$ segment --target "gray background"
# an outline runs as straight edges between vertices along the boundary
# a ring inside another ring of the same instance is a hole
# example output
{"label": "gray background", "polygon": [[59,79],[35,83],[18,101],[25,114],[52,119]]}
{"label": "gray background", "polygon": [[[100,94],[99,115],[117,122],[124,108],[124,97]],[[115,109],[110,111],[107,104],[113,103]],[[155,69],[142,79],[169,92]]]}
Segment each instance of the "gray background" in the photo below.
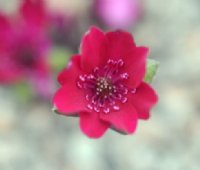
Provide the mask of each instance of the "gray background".
{"label": "gray background", "polygon": [[[158,105],[152,110],[153,114],[149,121],[140,121],[138,128],[135,134],[130,136],[122,136],[112,131],[108,131],[104,137],[98,140],[91,140],[84,136],[80,131],[78,125],[78,119],[65,117],[56,115],[51,112],[51,104],[33,101],[26,105],[21,102],[13,94],[9,87],[5,87],[0,86],[0,170],[110,170],[200,170],[200,105],[200,40],[200,0],[146,0],[143,2],[145,12],[143,20],[137,25],[133,31],[136,42],[141,45],[150,46],[151,50],[150,58],[154,58],[160,62],[160,68],[152,86],[157,90],[160,99]],[[72,0],[61,1],[51,0],[56,7],[68,10],[73,13],[84,13],[89,9],[90,1],[76,0]],[[13,0],[0,0],[0,8],[9,11],[14,10],[16,6]],[[84,33],[87,25],[81,29]]]}

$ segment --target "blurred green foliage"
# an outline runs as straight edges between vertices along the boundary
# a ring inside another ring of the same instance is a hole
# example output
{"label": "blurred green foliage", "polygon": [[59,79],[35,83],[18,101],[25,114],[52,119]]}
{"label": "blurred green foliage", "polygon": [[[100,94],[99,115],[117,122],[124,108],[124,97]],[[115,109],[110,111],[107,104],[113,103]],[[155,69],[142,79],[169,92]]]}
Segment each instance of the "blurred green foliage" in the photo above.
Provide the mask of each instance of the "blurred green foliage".
{"label": "blurred green foliage", "polygon": [[72,54],[72,51],[69,49],[62,47],[55,46],[55,48],[54,46],[51,52],[50,63],[50,64],[53,70],[57,72],[61,70],[65,67],[68,62],[68,61]]}

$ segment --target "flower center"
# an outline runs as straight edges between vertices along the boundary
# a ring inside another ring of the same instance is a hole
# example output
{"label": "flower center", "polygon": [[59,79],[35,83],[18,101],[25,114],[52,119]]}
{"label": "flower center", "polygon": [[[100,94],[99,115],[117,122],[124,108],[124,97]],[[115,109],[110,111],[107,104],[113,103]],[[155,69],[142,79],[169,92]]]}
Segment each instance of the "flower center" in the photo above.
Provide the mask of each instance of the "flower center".
{"label": "flower center", "polygon": [[122,104],[127,102],[127,95],[129,90],[127,86],[126,87],[125,82],[129,77],[128,73],[124,72],[121,71],[121,69],[124,65],[124,63],[122,59],[116,61],[109,59],[106,64],[103,68],[99,68],[97,67],[89,74],[80,75],[78,81],[77,80],[77,85],[80,89],[84,89],[86,91],[86,95],[85,97],[88,102],[87,106],[90,110],[94,110],[96,112],[103,112],[107,114],[111,111],[116,111],[120,110],[120,108],[119,104],[122,103]]}
{"label": "flower center", "polygon": [[109,79],[103,77],[99,77],[98,79],[97,77],[96,90],[96,94],[99,95],[105,95],[103,96],[109,95],[111,94],[113,90],[113,86]]}
{"label": "flower center", "polygon": [[27,69],[31,69],[36,66],[37,61],[37,57],[36,59],[37,53],[37,52],[35,48],[32,43],[27,42],[27,44],[21,43],[20,43],[15,46],[14,45],[13,55],[14,55],[16,60],[15,62],[21,67]]}
{"label": "flower center", "polygon": [[23,66],[28,67],[33,67],[34,66],[36,61],[35,60],[34,53],[33,55],[32,51],[23,51],[25,52],[21,52],[20,57],[19,55],[20,62]]}

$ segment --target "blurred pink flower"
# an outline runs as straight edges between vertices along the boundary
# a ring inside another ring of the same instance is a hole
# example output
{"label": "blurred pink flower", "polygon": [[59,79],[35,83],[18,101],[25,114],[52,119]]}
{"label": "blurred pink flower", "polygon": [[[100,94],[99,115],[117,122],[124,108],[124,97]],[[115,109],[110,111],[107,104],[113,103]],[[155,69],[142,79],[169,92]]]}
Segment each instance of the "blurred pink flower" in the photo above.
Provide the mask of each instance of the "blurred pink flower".
{"label": "blurred pink flower", "polygon": [[20,13],[26,24],[27,24],[31,27],[37,27],[39,29],[44,28],[48,22],[49,15],[48,17],[48,11],[45,5],[45,1],[43,0],[21,0],[22,2],[22,4],[20,8]]}
{"label": "blurred pink flower", "polygon": [[[48,62],[48,53],[50,46],[50,42],[45,32],[45,24],[46,20],[45,9],[41,0],[32,1],[30,0],[24,0],[19,11],[19,15],[15,15],[18,17],[9,18],[1,13],[0,16],[0,70],[0,83],[11,83],[15,82],[19,80],[26,80],[30,81],[34,79],[37,83],[38,78],[40,81],[42,76],[45,80],[49,80],[50,74],[50,68]],[[44,86],[48,87],[48,81]]]}
{"label": "blurred pink flower", "polygon": [[139,0],[95,0],[94,6],[96,14],[104,24],[111,28],[121,28],[125,29],[135,24],[136,21],[138,20],[141,10]]}
{"label": "blurred pink flower", "polygon": [[74,38],[73,36],[76,31],[77,24],[76,17],[71,15],[67,15],[66,13],[59,12],[57,11],[50,14],[52,15],[49,18],[50,37],[52,38],[53,42],[59,45],[64,46],[68,46],[73,48],[74,46]]}

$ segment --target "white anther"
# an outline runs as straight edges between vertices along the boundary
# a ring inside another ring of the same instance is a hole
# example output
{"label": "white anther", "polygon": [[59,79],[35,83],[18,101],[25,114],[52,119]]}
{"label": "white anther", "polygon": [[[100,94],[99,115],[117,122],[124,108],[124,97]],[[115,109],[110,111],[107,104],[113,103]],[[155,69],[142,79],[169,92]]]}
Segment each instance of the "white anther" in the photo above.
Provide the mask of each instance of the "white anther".
{"label": "white anther", "polygon": [[80,74],[79,78],[81,81],[85,81],[85,76],[81,75]]}
{"label": "white anther", "polygon": [[87,107],[91,110],[93,110],[93,106],[90,104],[88,104]]}
{"label": "white anther", "polygon": [[113,107],[114,110],[118,111],[120,108],[119,106],[115,105]]}
{"label": "white anther", "polygon": [[122,103],[126,103],[128,99],[129,98],[123,97],[121,100]]}
{"label": "white anther", "polygon": [[85,98],[86,98],[87,101],[91,100],[90,99],[89,95],[87,94]]}
{"label": "white anther", "polygon": [[126,88],[124,88],[124,90],[123,94],[127,94],[128,93],[128,89]]}
{"label": "white anther", "polygon": [[94,111],[99,112],[100,112],[100,110],[96,105],[94,108]]}
{"label": "white anther", "polygon": [[118,59],[118,64],[121,68],[124,64],[124,63],[122,59],[121,59],[119,61]]}
{"label": "white anther", "polygon": [[107,114],[110,112],[110,108],[106,107],[108,108],[104,108],[103,111],[106,115]]}
{"label": "white anther", "polygon": [[106,62],[109,64],[113,64],[114,62],[114,61],[110,59]]}
{"label": "white anther", "polygon": [[128,73],[123,73],[122,75],[121,73],[121,78],[126,79],[128,79],[129,76]]}
{"label": "white anther", "polygon": [[77,85],[79,88],[83,88],[82,84],[81,84],[78,80]]}
{"label": "white anther", "polygon": [[136,92],[136,89],[132,89],[131,92],[133,94],[137,93]]}

